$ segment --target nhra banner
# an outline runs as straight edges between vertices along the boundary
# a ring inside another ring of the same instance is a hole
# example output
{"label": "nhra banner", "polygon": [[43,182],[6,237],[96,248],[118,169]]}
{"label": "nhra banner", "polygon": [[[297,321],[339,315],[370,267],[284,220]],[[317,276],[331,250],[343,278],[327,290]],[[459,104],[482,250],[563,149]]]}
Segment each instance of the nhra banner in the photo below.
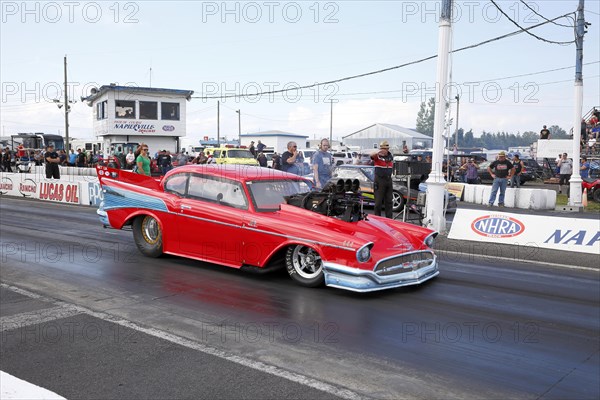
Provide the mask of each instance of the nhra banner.
{"label": "nhra banner", "polygon": [[522,214],[514,214],[489,210],[479,210],[457,209],[448,238],[453,239],[474,241],[545,248],[557,250],[571,251],[595,254],[600,254],[600,221],[596,219],[587,219],[564,217],[541,216]]}

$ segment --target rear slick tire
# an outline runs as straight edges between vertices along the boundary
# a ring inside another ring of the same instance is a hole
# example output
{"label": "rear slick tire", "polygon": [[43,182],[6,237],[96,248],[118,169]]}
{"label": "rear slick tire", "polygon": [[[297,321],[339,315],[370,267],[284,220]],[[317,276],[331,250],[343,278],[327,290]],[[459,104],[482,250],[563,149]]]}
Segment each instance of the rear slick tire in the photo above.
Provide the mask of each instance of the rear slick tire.
{"label": "rear slick tire", "polygon": [[162,231],[158,222],[154,217],[148,215],[136,217],[132,224],[134,241],[139,251],[146,256],[156,258],[163,254],[163,245]]}

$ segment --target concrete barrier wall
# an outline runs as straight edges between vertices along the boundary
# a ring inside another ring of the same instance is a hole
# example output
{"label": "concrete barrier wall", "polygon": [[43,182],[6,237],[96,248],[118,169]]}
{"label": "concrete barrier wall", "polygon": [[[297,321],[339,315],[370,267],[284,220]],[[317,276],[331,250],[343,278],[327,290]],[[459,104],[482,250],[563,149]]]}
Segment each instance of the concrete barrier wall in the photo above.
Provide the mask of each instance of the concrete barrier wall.
{"label": "concrete barrier wall", "polygon": [[35,173],[23,174],[25,173],[12,173],[0,172],[0,198],[3,196],[12,196],[19,197],[70,204],[78,204],[92,206],[98,206],[102,200],[102,193],[97,177],[93,176],[61,175],[61,179],[46,179],[46,175],[35,171]]}
{"label": "concrete barrier wall", "polygon": [[[555,209],[556,205],[556,198],[557,194],[554,190],[546,189],[511,188],[506,188],[505,199],[505,206],[508,208],[515,208],[541,210]],[[492,187],[488,185],[474,185],[464,184],[463,201],[476,204],[487,205],[491,193]],[[495,205],[498,204],[499,193],[496,198]]]}

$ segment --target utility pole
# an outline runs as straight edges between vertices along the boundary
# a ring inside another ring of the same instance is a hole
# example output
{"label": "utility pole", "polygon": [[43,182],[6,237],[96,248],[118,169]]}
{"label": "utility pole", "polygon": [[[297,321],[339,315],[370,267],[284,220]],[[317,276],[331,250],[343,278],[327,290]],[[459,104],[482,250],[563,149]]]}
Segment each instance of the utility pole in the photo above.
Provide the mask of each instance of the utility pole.
{"label": "utility pole", "polygon": [[454,143],[457,148],[458,146],[458,138],[459,120],[459,104],[460,96],[456,94],[455,98],[457,102],[456,119],[455,139],[455,141]]}
{"label": "utility pole", "polygon": [[582,180],[580,174],[580,146],[581,132],[580,128],[582,119],[583,87],[582,67],[583,63],[583,41],[586,25],[584,15],[584,0],[579,0],[577,13],[576,32],[576,60],[575,83],[575,102],[573,132],[573,149],[572,153],[573,165],[573,171],[570,179],[569,206],[582,207],[582,191],[581,186]]}
{"label": "utility pole", "polygon": [[217,101],[217,147],[220,147],[220,101]]}
{"label": "utility pole", "polygon": [[241,146],[241,112],[239,109],[235,111],[238,115],[238,146]]}
{"label": "utility pole", "polygon": [[332,138],[332,128],[333,110],[333,100],[334,99],[330,100],[330,130],[329,141],[331,147],[333,145]]}
{"label": "utility pole", "polygon": [[69,122],[68,115],[70,111],[70,108],[68,100],[67,72],[67,57],[65,54],[64,59],[64,96],[65,118],[65,150],[69,155]]}
{"label": "utility pole", "polygon": [[446,103],[444,94],[448,80],[448,70],[450,43],[452,24],[451,26],[452,14],[452,0],[443,0],[439,24],[436,90],[432,162],[432,169],[427,180],[426,217],[424,222],[427,227],[441,233],[446,230],[446,223],[443,211],[444,207],[444,191],[446,182],[442,173],[442,168],[444,141],[442,135],[445,124],[445,108]]}

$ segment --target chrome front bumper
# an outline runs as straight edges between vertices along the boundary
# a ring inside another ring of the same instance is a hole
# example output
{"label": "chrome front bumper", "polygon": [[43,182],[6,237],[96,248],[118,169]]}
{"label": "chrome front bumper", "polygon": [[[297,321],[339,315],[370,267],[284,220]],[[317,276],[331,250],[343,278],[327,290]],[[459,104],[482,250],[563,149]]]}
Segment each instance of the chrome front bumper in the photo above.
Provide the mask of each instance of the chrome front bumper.
{"label": "chrome front bumper", "polygon": [[411,268],[402,268],[402,271],[394,274],[380,275],[373,271],[361,270],[334,263],[329,263],[325,262],[323,266],[325,281],[327,286],[358,292],[368,292],[420,284],[438,275],[439,274],[437,258],[434,254],[433,260],[429,265],[421,267],[416,266]]}

